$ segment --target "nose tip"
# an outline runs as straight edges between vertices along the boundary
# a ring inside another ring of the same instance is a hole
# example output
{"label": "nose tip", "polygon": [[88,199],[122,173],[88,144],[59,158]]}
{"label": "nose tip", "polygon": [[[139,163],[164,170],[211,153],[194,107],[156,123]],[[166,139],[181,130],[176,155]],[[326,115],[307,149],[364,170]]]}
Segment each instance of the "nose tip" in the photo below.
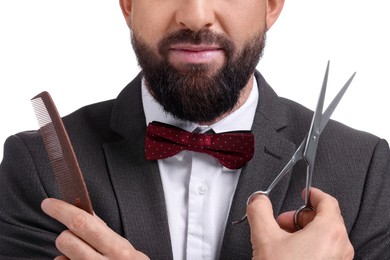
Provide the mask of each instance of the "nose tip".
{"label": "nose tip", "polygon": [[205,0],[184,0],[177,10],[176,15],[176,22],[181,28],[188,29],[195,32],[199,31],[205,28],[210,28],[214,23],[214,19],[215,19],[211,3],[213,1]]}

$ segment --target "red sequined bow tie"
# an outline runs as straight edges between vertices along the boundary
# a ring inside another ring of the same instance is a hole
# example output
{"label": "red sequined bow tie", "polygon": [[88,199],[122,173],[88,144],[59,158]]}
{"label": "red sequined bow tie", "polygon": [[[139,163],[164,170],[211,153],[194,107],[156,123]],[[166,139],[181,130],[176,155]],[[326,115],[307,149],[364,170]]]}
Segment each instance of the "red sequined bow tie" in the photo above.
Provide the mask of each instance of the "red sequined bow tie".
{"label": "red sequined bow tie", "polygon": [[220,133],[216,134],[208,134],[192,133],[176,127],[159,122],[150,122],[147,128],[145,147],[146,159],[151,160],[165,159],[174,155],[184,150],[206,153],[216,158],[224,166],[231,169],[238,169],[244,166],[248,161],[252,159],[254,151],[254,135],[249,131]]}

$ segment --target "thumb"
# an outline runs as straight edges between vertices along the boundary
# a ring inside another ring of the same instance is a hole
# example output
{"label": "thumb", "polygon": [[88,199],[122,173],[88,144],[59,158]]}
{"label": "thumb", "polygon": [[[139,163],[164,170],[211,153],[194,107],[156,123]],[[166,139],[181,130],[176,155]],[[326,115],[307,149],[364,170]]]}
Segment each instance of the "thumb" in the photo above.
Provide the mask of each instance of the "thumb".
{"label": "thumb", "polygon": [[269,199],[266,195],[258,195],[253,197],[250,203],[247,208],[247,216],[251,231],[251,235],[252,243],[261,243],[266,242],[275,238],[279,236],[280,232],[282,231],[274,218],[273,213],[272,205]]}

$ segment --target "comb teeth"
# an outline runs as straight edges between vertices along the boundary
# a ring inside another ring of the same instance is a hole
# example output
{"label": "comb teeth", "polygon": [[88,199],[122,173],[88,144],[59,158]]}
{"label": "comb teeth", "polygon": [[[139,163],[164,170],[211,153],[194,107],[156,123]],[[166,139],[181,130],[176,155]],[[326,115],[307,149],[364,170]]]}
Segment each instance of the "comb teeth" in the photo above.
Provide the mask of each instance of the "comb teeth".
{"label": "comb teeth", "polygon": [[75,155],[65,128],[53,101],[48,92],[43,92],[31,99],[31,100],[38,122],[40,130],[53,172],[54,172],[58,187],[63,200],[76,206],[92,214],[93,212],[90,200],[86,186],[80,169]]}

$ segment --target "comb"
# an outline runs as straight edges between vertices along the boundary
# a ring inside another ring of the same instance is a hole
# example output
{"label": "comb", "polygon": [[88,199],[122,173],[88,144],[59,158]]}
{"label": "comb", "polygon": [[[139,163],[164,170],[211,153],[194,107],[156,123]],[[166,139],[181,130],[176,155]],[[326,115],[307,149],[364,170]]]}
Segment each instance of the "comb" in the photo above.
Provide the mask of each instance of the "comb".
{"label": "comb", "polygon": [[32,98],[31,100],[38,122],[40,130],[49,159],[61,196],[63,200],[84,210],[93,215],[93,210],[86,186],[76,157],[69,138],[63,123],[55,105],[49,93],[45,91]]}

